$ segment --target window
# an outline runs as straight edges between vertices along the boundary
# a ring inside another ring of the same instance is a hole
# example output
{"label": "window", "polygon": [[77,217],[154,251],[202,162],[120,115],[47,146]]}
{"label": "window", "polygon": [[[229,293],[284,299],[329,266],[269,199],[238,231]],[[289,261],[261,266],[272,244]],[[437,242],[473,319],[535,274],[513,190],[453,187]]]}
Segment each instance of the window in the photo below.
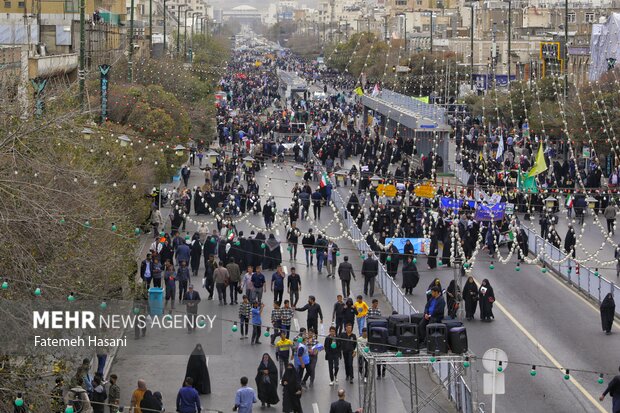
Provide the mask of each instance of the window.
{"label": "window", "polygon": [[408,0],[396,0],[395,3],[396,6],[407,6]]}
{"label": "window", "polygon": [[585,22],[588,23],[593,23],[594,21],[594,13],[585,13]]}
{"label": "window", "polygon": [[422,0],[416,0],[416,5],[418,6],[422,6]]}
{"label": "window", "polygon": [[11,2],[9,1],[5,1],[4,3],[4,7],[7,8],[11,8]]}
{"label": "window", "polygon": [[569,12],[567,18],[568,16],[568,22],[571,23],[575,23],[576,21],[576,16],[574,12]]}
{"label": "window", "polygon": [[24,1],[20,1],[19,3],[18,1],[18,8],[22,9],[25,8],[25,3]]}

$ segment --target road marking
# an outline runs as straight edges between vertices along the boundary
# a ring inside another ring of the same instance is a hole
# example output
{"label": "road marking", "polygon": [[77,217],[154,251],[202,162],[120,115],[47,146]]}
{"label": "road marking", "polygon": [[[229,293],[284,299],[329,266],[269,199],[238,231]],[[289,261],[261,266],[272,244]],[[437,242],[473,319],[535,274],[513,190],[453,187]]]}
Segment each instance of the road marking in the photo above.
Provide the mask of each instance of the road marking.
{"label": "road marking", "polygon": [[286,265],[283,265],[283,270],[285,274],[288,274],[288,270]]}
{"label": "road marking", "polygon": [[[573,287],[568,285],[561,280],[553,274],[547,272],[546,275],[564,288],[576,297],[594,310],[595,312],[600,314],[600,309],[591,302],[576,291],[575,291]],[[613,323],[617,328],[620,328],[620,323],[614,320]]]}
{"label": "road marking", "polygon": [[[506,308],[497,301],[495,301],[495,304],[506,317],[548,358],[548,360],[559,370],[564,373],[562,366],[540,342],[516,319]],[[608,411],[571,375],[569,381],[573,383],[578,390],[593,404],[596,409],[602,413],[606,413]]]}
{"label": "road marking", "polygon": [[278,228],[276,228],[275,233],[275,234],[278,238],[280,236],[280,232]]}
{"label": "road marking", "polygon": [[295,331],[298,332],[299,332],[300,328],[298,319],[296,318],[293,319],[293,320],[295,327]]}
{"label": "road marking", "polygon": [[312,405],[313,411],[313,413],[320,413],[319,408],[317,403],[313,403]]}

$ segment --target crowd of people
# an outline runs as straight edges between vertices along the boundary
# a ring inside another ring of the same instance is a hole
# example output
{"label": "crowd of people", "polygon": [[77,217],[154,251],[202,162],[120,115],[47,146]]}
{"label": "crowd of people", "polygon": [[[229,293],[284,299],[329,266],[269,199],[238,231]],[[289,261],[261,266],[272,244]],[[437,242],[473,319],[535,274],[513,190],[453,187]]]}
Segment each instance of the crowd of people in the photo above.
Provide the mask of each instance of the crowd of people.
{"label": "crowd of people", "polygon": [[[382,264],[390,277],[397,278],[406,294],[412,294],[421,279],[417,266],[420,254],[408,240],[401,252],[387,238],[430,238],[425,264],[429,271],[442,266],[462,265],[482,245],[493,258],[504,243],[510,250],[516,242],[519,261],[527,256],[527,235],[519,226],[518,219],[476,220],[473,208],[465,201],[458,210],[440,207],[440,197],[475,199],[473,191],[439,187],[435,199],[413,197],[415,184],[434,176],[443,161],[437,153],[418,154],[413,139],[399,135],[382,139],[382,125],[361,120],[363,109],[349,94],[355,82],[345,77],[319,71],[313,65],[289,55],[254,65],[260,53],[236,53],[219,85],[226,97],[218,102],[217,116],[219,152],[214,156],[199,142],[191,147],[190,163],[181,169],[182,184],[168,195],[171,211],[167,221],[160,215],[163,204],[155,200],[151,217],[154,240],[139,270],[144,287],[164,287],[166,312],[175,310],[175,298],[193,312],[200,298],[192,280],[201,278],[207,301],[217,299],[220,306],[238,305],[238,318],[233,329],[242,341],[250,337],[250,345],[260,345],[264,327],[275,352],[264,352],[256,370],[254,391],[247,376],[242,377],[232,405],[239,412],[248,413],[258,401],[267,408],[281,403],[283,412],[302,412],[302,395],[314,384],[317,364],[322,355],[328,364],[330,386],[339,385],[340,360],[345,370],[343,383],[353,383],[356,375],[365,383],[368,377],[368,364],[360,350],[368,345],[367,318],[383,315],[373,291]],[[511,188],[510,170],[517,166],[527,171],[535,155],[532,141],[506,132],[505,152],[497,161],[497,132],[487,139],[477,123],[465,118],[455,122],[461,163],[476,184]],[[362,263],[363,295],[352,291],[351,283],[357,276],[348,255],[329,237],[311,228],[304,234],[298,227],[299,221],[317,222],[332,196],[333,184],[352,187],[346,208],[371,247]],[[487,278],[479,285],[469,276],[461,289],[453,279],[445,290],[437,278],[427,288],[423,325],[455,317],[462,297],[466,320],[473,320],[479,308],[479,319],[492,322],[495,293]],[[200,395],[212,392],[203,348],[198,344],[189,358],[183,383],[175,403],[179,413],[193,413],[201,411]],[[266,196],[256,176],[270,162],[278,162],[288,150],[303,170],[301,182],[294,183],[289,201]],[[121,397],[113,374],[107,391],[101,375],[90,380],[87,370],[78,371],[70,398],[92,406],[92,413],[102,412],[106,402],[115,413]],[[337,89],[324,99],[292,98],[284,105],[277,86],[276,68],[293,70],[310,81]],[[341,290],[332,305],[321,307],[294,266],[285,269],[285,261],[298,266],[314,267],[328,278],[339,278]],[[151,392],[142,379],[130,399],[135,412],[162,411],[161,392]],[[572,163],[554,164],[541,178],[549,188],[569,188],[578,170]],[[233,218],[248,214],[262,214],[265,229],[251,230],[248,236],[233,223]],[[501,198],[521,208],[530,205],[543,212],[541,196],[507,193]],[[200,224],[192,236],[184,235],[189,214],[215,217],[215,228]],[[375,176],[399,189],[392,199],[378,193],[371,177]],[[561,239],[545,214],[541,214],[541,232],[555,244]],[[342,388],[331,412],[351,412]],[[575,231],[570,226],[562,249],[575,255]],[[205,183],[190,189],[188,184],[197,162]],[[586,171],[585,180],[595,187],[600,181],[600,166]],[[295,314],[306,313],[306,326],[292,331]],[[305,133],[290,139],[296,121],[306,123]],[[275,228],[279,221],[285,225],[285,237],[279,240]],[[476,168],[475,160],[483,154],[486,174]],[[608,301],[602,327],[611,329]],[[377,380],[385,377],[385,366],[377,366]],[[346,171],[344,180],[333,179],[335,172]],[[299,304],[302,290],[307,293],[307,303]],[[610,209],[605,218],[616,220]],[[418,166],[412,158],[422,155]],[[601,202],[604,212],[611,204]],[[266,303],[273,308],[265,315]],[[352,167],[345,165],[355,157]],[[304,250],[298,262],[298,250]]]}

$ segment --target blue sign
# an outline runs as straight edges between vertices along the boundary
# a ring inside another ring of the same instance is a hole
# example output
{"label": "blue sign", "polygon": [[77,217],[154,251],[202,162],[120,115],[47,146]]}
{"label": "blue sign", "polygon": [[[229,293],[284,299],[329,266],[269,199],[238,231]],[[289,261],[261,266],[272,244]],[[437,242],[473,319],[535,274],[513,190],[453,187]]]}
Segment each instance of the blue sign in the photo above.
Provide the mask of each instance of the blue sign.
{"label": "blue sign", "polygon": [[442,197],[440,207],[445,210],[450,209],[458,210],[462,208],[463,204],[464,201],[462,199],[458,199],[446,197]]}
{"label": "blue sign", "polygon": [[404,247],[407,240],[410,240],[413,246],[415,254],[423,254],[425,255],[430,248],[430,239],[426,238],[386,238],[385,241],[386,245],[390,243],[396,247],[400,253],[404,253]]}
{"label": "blue sign", "polygon": [[476,208],[475,221],[498,221],[503,219],[505,214],[506,207],[506,203],[502,202],[490,206],[486,204],[482,203],[478,203]]}
{"label": "blue sign", "polygon": [[472,74],[474,86],[476,90],[481,91],[487,90],[487,75],[485,74]]}
{"label": "blue sign", "polygon": [[[472,74],[475,89],[479,91],[484,91],[489,89],[489,85],[493,80],[493,76],[486,74]],[[495,87],[508,87],[508,75],[495,75]],[[515,81],[517,76],[511,75],[510,80]]]}
{"label": "blue sign", "polygon": [[99,66],[100,74],[101,101],[101,123],[105,123],[107,119],[108,109],[108,88],[110,65],[104,64]]}
{"label": "blue sign", "polygon": [[418,126],[421,128],[424,129],[433,129],[437,127],[433,124],[422,124]]}

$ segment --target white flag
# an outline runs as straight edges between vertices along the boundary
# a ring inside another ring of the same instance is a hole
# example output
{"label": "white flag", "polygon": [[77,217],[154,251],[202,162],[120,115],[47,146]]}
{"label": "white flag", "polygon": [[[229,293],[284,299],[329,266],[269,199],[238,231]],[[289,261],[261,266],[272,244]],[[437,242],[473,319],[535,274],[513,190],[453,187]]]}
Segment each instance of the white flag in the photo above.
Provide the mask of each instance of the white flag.
{"label": "white flag", "polygon": [[504,152],[504,143],[503,136],[500,135],[500,138],[496,155],[496,159],[498,160],[501,159],[502,156]]}

